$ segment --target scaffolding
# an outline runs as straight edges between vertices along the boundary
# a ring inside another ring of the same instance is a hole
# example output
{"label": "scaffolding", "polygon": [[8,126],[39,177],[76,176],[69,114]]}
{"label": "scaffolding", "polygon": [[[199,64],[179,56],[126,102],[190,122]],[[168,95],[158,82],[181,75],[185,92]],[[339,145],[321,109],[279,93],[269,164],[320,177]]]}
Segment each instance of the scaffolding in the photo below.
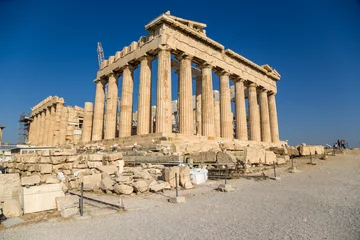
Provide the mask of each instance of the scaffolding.
{"label": "scaffolding", "polygon": [[18,144],[24,144],[26,143],[28,139],[28,135],[29,131],[30,123],[32,120],[29,113],[26,114],[24,111],[20,116],[19,120],[18,137]]}

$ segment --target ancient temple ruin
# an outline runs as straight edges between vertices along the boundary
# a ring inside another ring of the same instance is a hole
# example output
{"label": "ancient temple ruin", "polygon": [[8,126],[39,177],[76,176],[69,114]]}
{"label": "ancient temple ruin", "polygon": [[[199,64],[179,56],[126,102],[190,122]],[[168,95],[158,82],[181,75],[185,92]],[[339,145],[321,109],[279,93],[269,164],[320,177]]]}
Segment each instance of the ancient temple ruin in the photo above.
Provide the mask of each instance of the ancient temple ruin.
{"label": "ancient temple ruin", "polygon": [[84,113],[84,109],[77,106],[72,107],[70,106],[64,106],[64,99],[56,96],[49,96],[38,104],[33,107],[30,117],[32,121],[31,121],[27,139],[27,143],[32,145],[47,146],[52,146],[61,145],[69,143],[76,143],[80,142],[82,135]]}
{"label": "ancient temple ruin", "polygon": [[[136,135],[145,135],[155,133],[169,134],[173,133],[172,88],[171,70],[176,68],[178,75],[178,109],[179,125],[178,134],[190,137],[194,135],[206,136],[210,141],[216,138],[216,118],[220,118],[220,137],[224,139],[236,139],[246,141],[250,140],[258,142],[279,143],[279,135],[275,96],[277,92],[276,83],[280,78],[279,74],[267,64],[260,66],[220,44],[206,36],[205,24],[179,18],[172,15],[168,12],[158,17],[145,26],[149,34],[119,51],[113,56],[103,62],[95,80],[96,92],[91,137],[91,141],[96,141],[132,136],[132,129],[134,89],[139,87]],[[220,84],[220,111],[216,114],[214,101],[212,71],[219,76]],[[152,84],[151,63],[157,57],[157,70],[156,89],[151,89]],[[156,90],[156,108],[154,129],[151,115],[151,92]],[[235,118],[231,111],[230,81],[234,81],[235,89]],[[118,84],[122,84],[119,123],[119,130],[117,126]],[[139,86],[134,86],[134,70],[140,66],[140,77]],[[195,81],[196,97],[195,110],[193,106],[193,81]],[[106,84],[108,89],[105,108],[105,92]],[[248,118],[246,111],[246,98],[248,98]]]}
{"label": "ancient temple ruin", "polygon": [[[250,141],[255,144],[268,145],[280,145],[275,95],[277,91],[276,83],[281,78],[277,71],[266,64],[261,66],[256,64],[206,36],[205,24],[176,17],[167,12],[158,17],[145,26],[149,34],[133,42],[103,62],[95,80],[96,89],[94,107],[91,102],[87,102],[84,109],[75,109],[78,120],[66,120],[74,111],[70,108],[64,109],[64,99],[56,97],[49,97],[32,109],[32,121],[30,126],[28,142],[35,145],[45,145],[54,146],[69,143],[90,142],[121,143],[121,139],[132,139],[132,142],[159,140],[165,138],[182,138],[196,141],[235,142],[245,144]],[[157,78],[152,80],[153,60],[157,61]],[[220,91],[213,89],[213,82],[219,80]],[[139,68],[140,81],[134,78],[134,71]],[[156,104],[152,104],[152,93],[156,93]],[[134,98],[137,98],[138,108],[134,109]],[[178,89],[171,89],[177,80]],[[178,91],[178,96],[171,96],[174,90]],[[134,96],[134,89],[138,89],[138,96]],[[213,81],[213,72],[218,76]],[[156,88],[152,82],[156,80]],[[121,91],[118,90],[121,83]]]}

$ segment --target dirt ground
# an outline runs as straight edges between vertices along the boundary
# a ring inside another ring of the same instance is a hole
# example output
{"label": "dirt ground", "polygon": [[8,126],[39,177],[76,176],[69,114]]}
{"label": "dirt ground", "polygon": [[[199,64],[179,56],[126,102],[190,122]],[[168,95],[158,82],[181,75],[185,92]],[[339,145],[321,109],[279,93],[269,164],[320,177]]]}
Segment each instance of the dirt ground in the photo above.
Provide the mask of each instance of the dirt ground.
{"label": "dirt ground", "polygon": [[[167,202],[168,197],[176,195],[174,191],[169,191],[162,194],[148,194],[132,197],[123,197],[126,211],[117,214],[101,217],[97,217],[87,221],[77,222],[70,219],[66,220],[62,219],[57,212],[44,213],[22,216],[28,223],[8,229],[0,228],[0,239],[63,239],[206,239],[356,239],[360,239],[360,150],[355,150],[323,160],[315,159],[316,166],[308,164],[311,160],[304,158],[294,160],[299,173],[288,173],[290,163],[277,170],[277,174],[282,180],[266,180],[256,181],[243,178],[227,181],[235,188],[235,192],[225,193],[213,190],[224,180],[210,181],[192,190],[180,191],[180,195],[186,197],[186,203],[175,205]],[[118,203],[120,197],[108,196],[99,196],[108,202]],[[268,176],[273,176],[273,168],[264,171]]]}

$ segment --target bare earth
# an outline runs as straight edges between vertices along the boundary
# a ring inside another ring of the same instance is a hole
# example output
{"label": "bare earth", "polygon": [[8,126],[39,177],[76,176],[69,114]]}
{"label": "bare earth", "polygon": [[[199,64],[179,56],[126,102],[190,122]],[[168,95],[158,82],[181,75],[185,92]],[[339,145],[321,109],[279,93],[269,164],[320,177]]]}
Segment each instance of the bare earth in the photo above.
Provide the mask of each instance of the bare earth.
{"label": "bare earth", "polygon": [[236,191],[229,193],[217,192],[213,190],[214,185],[208,184],[193,190],[179,192],[187,197],[187,203],[178,205],[167,203],[165,197],[160,195],[153,195],[142,197],[125,199],[125,205],[130,211],[82,222],[49,220],[45,222],[20,226],[0,231],[0,239],[49,239],[53,240],[82,239],[183,239],[308,239],[360,239],[360,155],[351,154],[331,157],[326,161],[317,160],[317,166],[306,165],[307,159],[298,160],[297,166],[303,172],[294,174],[287,173],[285,167],[280,172],[281,180],[258,181],[242,179],[229,181]]}

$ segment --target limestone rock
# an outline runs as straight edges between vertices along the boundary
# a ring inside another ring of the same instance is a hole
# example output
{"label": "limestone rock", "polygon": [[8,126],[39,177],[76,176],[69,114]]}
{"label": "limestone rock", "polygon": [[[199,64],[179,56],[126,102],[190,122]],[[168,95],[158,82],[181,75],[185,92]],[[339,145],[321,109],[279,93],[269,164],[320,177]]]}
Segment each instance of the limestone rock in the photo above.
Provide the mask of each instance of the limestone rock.
{"label": "limestone rock", "polygon": [[99,154],[92,154],[88,155],[88,160],[91,161],[102,161],[104,156],[105,155]]}
{"label": "limestone rock", "polygon": [[123,156],[122,152],[118,152],[116,153],[108,154],[104,156],[104,160],[105,159],[109,161],[113,161],[120,160],[124,157]]}
{"label": "limestone rock", "polygon": [[170,184],[171,187],[176,187],[175,174],[176,173],[178,177],[177,182],[178,180],[178,185],[179,183],[179,167],[166,167],[168,168],[164,168],[162,172],[162,179]]}
{"label": "limestone rock", "polygon": [[146,192],[149,188],[149,186],[147,182],[143,180],[140,180],[136,181],[134,184],[133,182],[133,186],[136,192]]}
{"label": "limestone rock", "polygon": [[120,183],[124,182],[128,182],[131,181],[131,177],[129,176],[120,176],[116,178],[116,182]]}
{"label": "limestone rock", "polygon": [[79,197],[74,195],[68,195],[70,196],[60,197],[56,197],[55,199],[58,211],[60,211],[64,209],[69,208],[77,207],[79,203]]}
{"label": "limestone rock", "polygon": [[204,162],[210,162],[215,163],[216,161],[216,157],[217,151],[209,150],[211,151],[201,152],[194,152],[190,154],[189,158],[193,159],[194,164],[195,163]]}
{"label": "limestone rock", "polygon": [[41,164],[39,165],[40,169],[40,173],[43,174],[52,173],[52,165],[50,164]]}
{"label": "limestone rock", "polygon": [[100,172],[109,174],[110,175],[117,174],[115,173],[119,170],[118,169],[116,165],[108,165],[104,166],[99,166],[95,168],[98,169]]}
{"label": "limestone rock", "polygon": [[244,158],[245,163],[256,164],[260,164],[265,162],[265,149],[261,147],[249,146],[251,147],[246,147],[245,151]]}
{"label": "limestone rock", "polygon": [[162,191],[162,190],[171,188],[169,184],[170,183],[164,182],[157,183],[156,181],[156,184],[154,184],[150,185],[150,191],[155,192]]}
{"label": "limestone rock", "polygon": [[89,175],[83,176],[79,179],[83,181],[84,185],[89,184],[95,185],[99,186],[102,179],[101,176],[101,174],[92,174],[94,175]]}
{"label": "limestone rock", "polygon": [[21,185],[24,186],[29,186],[36,185],[40,184],[40,176],[38,175],[31,175],[33,176],[26,177],[22,177],[21,180]]}
{"label": "limestone rock", "polygon": [[179,182],[182,187],[185,187],[186,183],[189,182],[190,182],[190,170],[188,166],[183,166],[185,167],[179,167],[179,175],[180,177]]}
{"label": "limestone rock", "polygon": [[123,184],[118,184],[114,186],[114,191],[118,194],[123,194],[127,195],[131,194],[134,190],[135,189],[131,186]]}
{"label": "limestone rock", "polygon": [[47,177],[46,184],[53,184],[58,183],[61,181],[57,178],[52,176],[48,178]]}
{"label": "limestone rock", "polygon": [[3,214],[8,218],[18,217],[22,215],[23,212],[21,208],[20,204],[17,200],[9,199],[7,200],[5,200],[3,206]]}
{"label": "limestone rock", "polygon": [[62,156],[52,156],[51,159],[52,164],[58,164],[65,163],[66,159],[66,157]]}
{"label": "limestone rock", "polygon": [[265,160],[264,164],[269,165],[273,165],[274,161],[275,163],[277,162],[276,155],[273,151],[266,151],[265,154]]}
{"label": "limestone rock", "polygon": [[237,161],[236,157],[232,153],[227,151],[228,152],[218,152],[217,155],[217,163],[223,165],[231,165],[229,166],[235,165]]}
{"label": "limestone rock", "polygon": [[87,163],[89,168],[97,168],[102,166],[103,165],[102,162],[92,161],[88,161],[88,163]]}
{"label": "limestone rock", "polygon": [[147,171],[145,170],[141,170],[143,171],[136,172],[133,176],[134,179],[140,179],[153,180],[153,178],[151,174]]}
{"label": "limestone rock", "polygon": [[109,178],[104,178],[106,179],[102,179],[100,183],[100,189],[102,189],[102,190],[107,192],[112,191],[114,191],[114,187],[113,186],[115,182]]}

